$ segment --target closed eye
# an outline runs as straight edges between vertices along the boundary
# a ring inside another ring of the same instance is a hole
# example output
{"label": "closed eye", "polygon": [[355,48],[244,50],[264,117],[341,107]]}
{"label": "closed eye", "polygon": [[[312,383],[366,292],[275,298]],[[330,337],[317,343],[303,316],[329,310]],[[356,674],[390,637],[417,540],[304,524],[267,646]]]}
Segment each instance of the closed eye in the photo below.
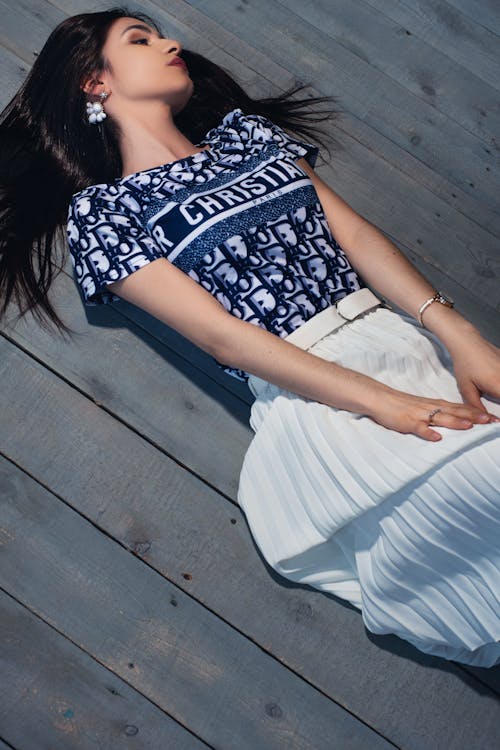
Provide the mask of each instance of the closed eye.
{"label": "closed eye", "polygon": [[140,44],[144,43],[148,44],[149,42],[150,41],[146,38],[139,38],[141,39],[132,40],[131,43],[134,44]]}

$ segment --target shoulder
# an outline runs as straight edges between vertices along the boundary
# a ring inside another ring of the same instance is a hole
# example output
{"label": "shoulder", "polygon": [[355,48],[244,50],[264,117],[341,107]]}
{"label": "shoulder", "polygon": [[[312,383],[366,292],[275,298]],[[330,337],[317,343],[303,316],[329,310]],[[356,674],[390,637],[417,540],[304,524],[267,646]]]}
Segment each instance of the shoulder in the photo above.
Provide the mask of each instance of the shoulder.
{"label": "shoulder", "polygon": [[239,107],[228,113],[217,127],[209,131],[204,141],[209,143],[217,149],[230,154],[239,152],[248,155],[252,155],[269,150],[288,154],[291,158],[305,157],[311,166],[314,166],[319,149],[313,144],[301,140],[290,134],[266,116],[252,113],[246,114]]}
{"label": "shoulder", "polygon": [[267,118],[261,115],[251,113],[246,115],[240,108],[236,108],[225,115],[219,125],[212,129],[208,132],[204,141],[229,141],[234,140],[246,141],[253,140],[264,141],[273,138],[273,129],[277,127]]}
{"label": "shoulder", "polygon": [[130,196],[130,190],[125,181],[121,180],[114,181],[116,182],[96,184],[87,187],[73,194],[68,209],[68,220],[72,219],[78,221],[92,221],[94,217],[109,211],[117,211],[122,212],[129,201],[133,210],[140,211],[140,205],[135,206],[136,201],[131,201]]}
{"label": "shoulder", "polygon": [[104,183],[89,186],[73,194],[69,206],[69,215],[77,218],[81,218],[91,213],[93,208],[102,203],[106,198],[110,185]]}

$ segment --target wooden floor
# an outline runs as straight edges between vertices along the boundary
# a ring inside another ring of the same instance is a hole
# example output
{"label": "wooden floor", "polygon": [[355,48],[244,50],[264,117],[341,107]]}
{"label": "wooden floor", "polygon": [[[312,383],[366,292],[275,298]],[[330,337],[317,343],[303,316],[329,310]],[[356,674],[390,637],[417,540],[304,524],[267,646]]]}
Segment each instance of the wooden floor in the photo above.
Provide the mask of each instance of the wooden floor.
{"label": "wooden floor", "polygon": [[[46,333],[30,319],[4,324],[0,338],[1,416],[1,620],[0,749],[31,750],[115,749],[338,750],[494,750],[500,747],[500,668],[475,669],[426,656],[394,636],[375,637],[365,630],[359,611],[336,598],[277,577],[259,554],[236,500],[239,469],[250,438],[248,389],[219,371],[205,355],[142,312],[125,303],[84,310],[68,266],[55,283],[53,298],[61,315],[76,333],[71,341]],[[444,289],[485,333],[500,344],[499,160],[500,108],[500,7],[497,0],[194,0],[142,1],[136,5],[162,22],[165,32],[232,70],[252,92],[277,92],[297,80],[311,83],[311,91],[338,95],[343,115],[334,132],[341,147],[320,173],[360,212],[383,229],[438,287]],[[75,0],[0,0],[0,77],[3,107],[18,87],[51,29],[67,15],[104,6]]]}

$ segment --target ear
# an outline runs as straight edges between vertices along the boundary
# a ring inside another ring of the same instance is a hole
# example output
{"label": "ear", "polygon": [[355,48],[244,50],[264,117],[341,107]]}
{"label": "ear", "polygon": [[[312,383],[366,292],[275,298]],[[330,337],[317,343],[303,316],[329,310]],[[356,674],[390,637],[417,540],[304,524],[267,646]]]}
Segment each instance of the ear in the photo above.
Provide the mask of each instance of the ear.
{"label": "ear", "polygon": [[102,76],[98,74],[93,74],[92,76],[82,81],[80,87],[85,94],[98,96],[105,88],[105,82]]}

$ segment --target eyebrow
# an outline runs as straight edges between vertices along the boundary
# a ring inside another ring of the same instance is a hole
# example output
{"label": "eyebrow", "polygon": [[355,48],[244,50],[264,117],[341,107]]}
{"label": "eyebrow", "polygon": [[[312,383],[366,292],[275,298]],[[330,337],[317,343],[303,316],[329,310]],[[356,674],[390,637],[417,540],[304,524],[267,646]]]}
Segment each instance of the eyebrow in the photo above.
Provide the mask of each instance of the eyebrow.
{"label": "eyebrow", "polygon": [[128,31],[133,29],[137,29],[150,34],[154,33],[149,27],[143,24],[134,24],[129,26],[122,32],[121,36],[123,36]]}

